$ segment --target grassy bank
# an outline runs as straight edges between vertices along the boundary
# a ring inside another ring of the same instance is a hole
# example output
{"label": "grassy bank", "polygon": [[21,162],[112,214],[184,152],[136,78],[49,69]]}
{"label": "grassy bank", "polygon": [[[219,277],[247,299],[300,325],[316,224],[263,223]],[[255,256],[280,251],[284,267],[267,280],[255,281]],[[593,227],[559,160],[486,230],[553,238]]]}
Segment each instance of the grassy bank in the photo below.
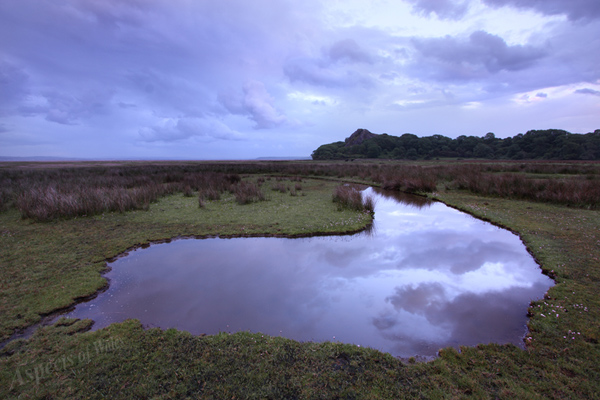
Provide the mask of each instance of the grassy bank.
{"label": "grassy bank", "polygon": [[[532,303],[526,351],[511,346],[483,345],[472,348],[444,349],[437,360],[427,363],[406,363],[377,351],[336,343],[300,343],[277,337],[243,333],[198,337],[173,330],[144,329],[134,320],[94,332],[84,332],[89,322],[66,320],[38,331],[30,341],[16,340],[3,349],[0,359],[0,396],[4,398],[84,397],[151,398],[465,398],[597,398],[600,391],[599,302],[596,289],[600,278],[600,212],[554,204],[547,200],[508,199],[497,194],[475,194],[456,184],[458,176],[436,180],[433,198],[518,232],[545,272],[558,282],[545,299]],[[39,319],[39,314],[70,304],[75,297],[88,295],[104,284],[99,272],[104,268],[104,260],[134,245],[181,235],[305,234],[311,231],[330,232],[358,229],[369,221],[370,215],[339,208],[331,200],[336,183],[320,180],[305,180],[294,197],[290,193],[298,181],[278,181],[273,178],[262,183],[268,201],[239,205],[232,194],[224,194],[220,200],[207,200],[201,209],[197,198],[175,193],[150,204],[148,210],[101,214],[42,223],[23,220],[14,207],[0,214],[2,282],[2,337]],[[383,181],[383,168],[413,168],[408,166],[364,165],[362,170],[339,163],[327,174],[318,174],[323,165],[293,165],[307,175],[330,176],[335,173],[352,180]],[[522,174],[544,174],[544,179],[581,179],[568,171],[582,167],[566,165],[564,172],[543,167],[536,173],[535,164],[520,169]],[[507,173],[506,168],[491,165],[490,176]],[[407,173],[402,187],[421,178]],[[422,170],[442,168],[434,163],[417,166]],[[595,165],[585,173],[595,180]],[[276,185],[287,185],[282,193]],[[340,168],[350,168],[346,175]]]}
{"label": "grassy bank", "polygon": [[[314,233],[327,234],[359,231],[371,222],[371,215],[348,209],[339,210],[332,201],[332,194],[337,184],[333,182],[306,180],[302,182],[266,178],[262,191],[268,200],[239,205],[235,193],[224,192],[218,200],[203,200],[203,207],[199,207],[198,196],[187,197],[180,193],[166,196],[149,205],[147,210],[138,210],[121,213],[113,212],[86,217],[63,219],[43,223],[21,218],[16,209],[10,209],[0,214],[0,261],[2,265],[0,310],[2,317],[0,324],[0,338],[5,339],[16,329],[28,326],[38,321],[42,315],[70,305],[74,299],[91,295],[106,284],[100,273],[105,267],[105,260],[121,253],[130,247],[173,237],[218,235],[223,236],[258,235],[303,236]],[[284,188],[282,192],[273,187]]]}

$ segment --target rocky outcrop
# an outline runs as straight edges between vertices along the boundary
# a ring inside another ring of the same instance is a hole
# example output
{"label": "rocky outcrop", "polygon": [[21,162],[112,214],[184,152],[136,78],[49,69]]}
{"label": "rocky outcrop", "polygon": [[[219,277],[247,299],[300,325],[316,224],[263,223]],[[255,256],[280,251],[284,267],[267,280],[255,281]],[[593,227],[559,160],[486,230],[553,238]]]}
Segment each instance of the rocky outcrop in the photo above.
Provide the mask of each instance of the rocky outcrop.
{"label": "rocky outcrop", "polygon": [[365,140],[367,140],[379,135],[372,133],[366,129],[357,129],[351,136],[345,139],[345,147],[362,144]]}

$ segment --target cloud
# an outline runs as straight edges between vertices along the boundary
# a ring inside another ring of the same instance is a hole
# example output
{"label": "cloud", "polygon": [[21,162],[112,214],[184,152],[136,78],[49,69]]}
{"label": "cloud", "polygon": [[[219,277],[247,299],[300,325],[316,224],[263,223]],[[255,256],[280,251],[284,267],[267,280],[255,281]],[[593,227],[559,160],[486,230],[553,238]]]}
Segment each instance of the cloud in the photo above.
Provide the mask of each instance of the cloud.
{"label": "cloud", "polygon": [[375,63],[374,58],[354,40],[346,38],[324,48],[319,57],[301,56],[289,58],[283,66],[284,74],[293,82],[301,82],[316,86],[332,88],[349,88],[360,87],[367,88],[373,86],[373,80],[364,72],[362,67],[373,68]]}
{"label": "cloud", "polygon": [[186,140],[194,137],[204,139],[205,141],[218,140],[242,140],[242,135],[231,129],[223,123],[213,118],[167,118],[154,126],[141,128],[139,134],[142,140],[148,142],[154,142],[158,141],[167,142],[173,142]]}
{"label": "cloud", "polygon": [[448,0],[406,0],[413,5],[413,10],[419,14],[427,16],[433,13],[442,19],[459,19],[465,15],[469,8],[469,2],[465,0],[464,1]]}
{"label": "cloud", "polygon": [[262,82],[253,80],[246,83],[243,88],[244,94],[243,104],[246,110],[250,113],[251,117],[256,123],[256,128],[271,128],[279,125],[286,121],[286,117],[275,109],[273,103],[274,99],[272,97],[267,91],[264,84]]}
{"label": "cloud", "polygon": [[371,85],[371,80],[352,70],[341,69],[321,64],[318,59],[304,58],[289,59],[283,68],[285,74],[292,83],[300,82],[316,86],[331,88],[350,88],[360,86],[365,87]]}
{"label": "cloud", "polygon": [[[189,132],[177,121],[218,121],[234,132],[264,131],[254,135],[256,146],[240,146],[239,152],[277,153],[294,146],[295,152],[307,154],[322,143],[335,141],[362,125],[386,132],[399,124],[419,135],[439,133],[503,131],[500,127],[475,128],[470,124],[440,127],[437,116],[451,112],[449,108],[478,103],[492,115],[506,114],[506,103],[523,94],[548,93],[555,100],[553,87],[571,85],[569,91],[594,86],[600,78],[600,43],[597,39],[600,20],[584,17],[586,6],[590,16],[596,15],[598,2],[573,1],[487,0],[485,8],[470,0],[411,0],[407,2],[343,3],[333,8],[316,0],[300,2],[270,0],[213,2],[209,1],[181,1],[175,6],[167,0],[64,0],[60,2],[21,0],[0,2],[0,121],[15,131],[26,132],[42,141],[51,136],[75,149],[78,142],[91,153],[90,141],[104,146],[105,130],[129,144],[132,132],[145,132],[136,139],[182,141],[193,138],[218,139]],[[510,20],[491,23],[493,17],[537,9],[541,14],[530,27]],[[122,145],[136,154],[152,147]],[[584,131],[583,124],[559,127],[569,130]],[[546,18],[560,12],[570,18]],[[592,103],[597,96],[588,96],[580,100]],[[220,149],[230,150],[232,142],[225,142]],[[548,108],[552,101],[536,103]],[[496,7],[513,7],[517,10],[500,10]]]}
{"label": "cloud", "polygon": [[[436,246],[431,246],[423,245],[422,250],[406,254],[402,259],[398,260],[398,265],[404,268],[422,268],[426,269],[435,267],[436,270],[446,270],[454,274],[459,275],[480,269],[487,262],[500,263],[509,265],[519,259],[519,254],[506,248],[505,244],[501,242],[484,242],[476,238],[469,239],[465,237],[461,242],[453,245],[440,246],[439,243],[449,243],[456,234],[448,231],[440,230],[434,233],[428,232],[428,236],[421,239],[425,242],[429,240],[436,243]],[[432,251],[434,247],[436,251]]]}
{"label": "cloud", "polygon": [[117,29],[125,25],[129,25],[138,26],[143,24],[143,19],[144,13],[148,12],[151,6],[156,6],[157,2],[153,0],[129,0],[107,1],[97,1],[75,0],[72,6],[73,11],[80,14],[82,18],[85,17],[91,17],[95,22],[108,27]]}
{"label": "cloud", "polygon": [[588,20],[600,18],[600,2],[596,0],[483,0],[484,4],[494,7],[508,6],[517,8],[534,10],[543,14],[550,15],[565,15],[571,20]]}
{"label": "cloud", "polygon": [[371,64],[372,62],[370,55],[356,43],[356,41],[352,39],[345,39],[337,42],[332,45],[329,50],[329,58],[333,61],[346,61],[350,62]]}
{"label": "cloud", "polygon": [[113,92],[107,89],[103,90],[94,90],[90,89],[77,94],[73,93],[66,93],[55,90],[48,91],[35,96],[31,96],[21,103],[18,109],[19,114],[23,116],[30,116],[43,115],[47,121],[67,125],[74,125],[80,123],[82,119],[104,114],[108,112]]}
{"label": "cloud", "polygon": [[546,56],[540,59],[531,70],[531,75],[522,77],[533,85],[538,85],[534,89],[581,83],[585,82],[595,84],[600,78],[600,70],[598,66],[600,62],[600,41],[589,39],[597,36],[600,29],[600,20],[590,22],[586,24],[574,24],[568,21],[555,25],[544,34],[543,38],[537,39],[545,41]]}
{"label": "cloud", "polygon": [[130,90],[134,95],[146,108],[150,108],[161,113],[180,114],[199,116],[209,107],[211,101],[208,94],[199,86],[197,81],[192,80],[188,75],[172,74],[166,69],[160,70],[144,67],[136,70],[128,71],[123,74],[124,80],[121,88]]}
{"label": "cloud", "polygon": [[498,36],[482,31],[476,31],[466,39],[451,37],[425,39],[421,38],[413,38],[413,44],[418,53],[413,62],[413,71],[420,74],[424,71],[431,78],[441,81],[467,81],[487,78],[502,71],[517,71],[529,68],[546,56],[546,51],[540,48],[520,45],[508,46],[504,40]]}
{"label": "cloud", "polygon": [[580,94],[585,94],[597,96],[600,96],[600,91],[588,88],[583,88],[585,89],[579,89],[574,92]]}
{"label": "cloud", "polygon": [[399,287],[395,289],[395,294],[385,300],[389,302],[398,310],[404,310],[413,313],[424,313],[431,309],[436,309],[446,302],[446,296],[444,286],[437,282],[420,284],[415,287],[409,285],[401,288]]}
{"label": "cloud", "polygon": [[0,59],[0,116],[14,113],[15,105],[24,98],[27,93],[28,75],[20,68],[13,64]]}
{"label": "cloud", "polygon": [[[442,347],[462,345],[475,345],[481,343],[512,343],[522,332],[517,327],[525,327],[527,317],[520,310],[524,309],[531,300],[531,293],[542,293],[547,288],[541,283],[537,283],[531,288],[509,287],[501,291],[488,292],[481,294],[465,292],[453,297],[439,283],[423,283],[416,286],[397,287],[394,294],[385,299],[394,307],[394,312],[385,313],[373,319],[372,323],[384,337],[397,342],[397,351],[412,354],[429,354]],[[427,331],[417,335],[411,334],[404,323],[406,313],[423,317],[429,326]],[[423,335],[432,335],[433,339],[429,340]],[[432,341],[437,348],[431,348]]]}
{"label": "cloud", "polygon": [[273,104],[274,100],[265,87],[264,83],[254,80],[250,80],[243,85],[242,95],[237,92],[224,92],[219,95],[219,101],[228,111],[234,114],[245,115],[249,116],[255,123],[255,129],[265,129],[277,127],[287,120],[286,116],[278,111]]}

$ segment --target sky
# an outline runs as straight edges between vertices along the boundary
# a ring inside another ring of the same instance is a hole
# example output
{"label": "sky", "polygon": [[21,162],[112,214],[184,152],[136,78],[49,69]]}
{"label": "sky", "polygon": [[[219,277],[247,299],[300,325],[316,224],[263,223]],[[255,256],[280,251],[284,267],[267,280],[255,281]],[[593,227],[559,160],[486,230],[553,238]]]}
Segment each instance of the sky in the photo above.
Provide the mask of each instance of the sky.
{"label": "sky", "polygon": [[0,156],[20,157],[43,156],[107,159],[142,158],[167,159],[251,159],[259,157],[309,156],[319,145],[342,140],[361,127],[374,133],[457,136],[464,135],[483,136],[489,131],[502,138],[535,129],[563,129],[575,133],[586,133],[600,128],[600,0],[318,0],[0,0]]}

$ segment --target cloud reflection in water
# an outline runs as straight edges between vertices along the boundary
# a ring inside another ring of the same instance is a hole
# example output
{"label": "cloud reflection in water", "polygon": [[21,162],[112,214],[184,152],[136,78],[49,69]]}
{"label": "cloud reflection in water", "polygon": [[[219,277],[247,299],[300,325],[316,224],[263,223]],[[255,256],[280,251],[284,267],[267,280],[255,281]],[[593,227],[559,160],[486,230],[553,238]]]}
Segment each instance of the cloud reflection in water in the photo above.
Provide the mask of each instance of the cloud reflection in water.
{"label": "cloud reflection in water", "polygon": [[95,329],[129,318],[136,318],[148,326],[175,327],[195,334],[245,330],[283,336],[303,341],[335,340],[372,347],[400,356],[434,356],[441,347],[493,342],[519,344],[525,331],[526,311],[530,301],[542,297],[552,283],[540,270],[517,237],[511,233],[437,203],[418,198],[368,189],[377,197],[375,228],[371,234],[360,234],[349,237],[322,237],[298,239],[258,238],[179,240],[138,250],[114,262],[107,276],[111,281],[109,289],[92,301],[78,305],[68,316],[95,319]]}

